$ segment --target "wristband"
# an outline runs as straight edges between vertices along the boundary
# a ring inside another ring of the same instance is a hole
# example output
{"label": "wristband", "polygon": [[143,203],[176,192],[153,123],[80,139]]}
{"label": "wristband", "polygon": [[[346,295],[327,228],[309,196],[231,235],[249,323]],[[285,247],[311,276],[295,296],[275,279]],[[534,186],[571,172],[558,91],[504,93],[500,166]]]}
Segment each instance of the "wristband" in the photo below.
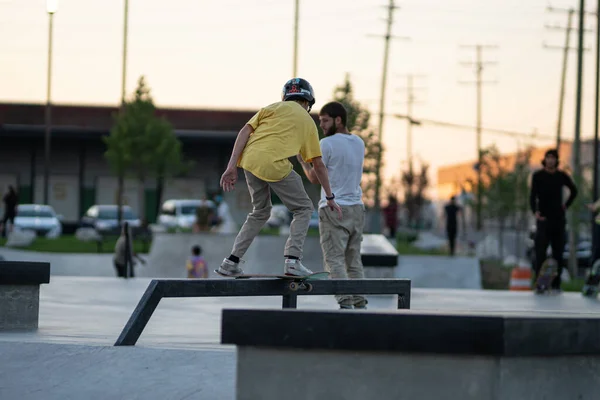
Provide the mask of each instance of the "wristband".
{"label": "wristband", "polygon": [[329,197],[325,196],[326,200],[333,200],[335,198],[335,194],[333,192],[331,197]]}

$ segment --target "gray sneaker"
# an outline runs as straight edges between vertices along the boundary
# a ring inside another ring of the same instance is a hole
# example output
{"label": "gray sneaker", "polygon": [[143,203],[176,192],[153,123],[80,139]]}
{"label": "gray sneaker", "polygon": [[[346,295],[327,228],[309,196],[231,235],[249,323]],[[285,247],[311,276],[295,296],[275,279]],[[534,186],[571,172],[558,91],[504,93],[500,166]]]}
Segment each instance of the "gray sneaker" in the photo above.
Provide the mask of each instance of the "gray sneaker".
{"label": "gray sneaker", "polygon": [[300,276],[312,274],[313,272],[302,264],[300,260],[286,258],[285,260],[284,273],[287,275],[293,275]]}
{"label": "gray sneaker", "polygon": [[[218,272],[224,275],[235,276],[244,274],[244,271],[239,267],[239,263],[236,263],[232,261],[227,258],[225,258],[218,269]],[[239,261],[243,262],[242,260]]]}
{"label": "gray sneaker", "polygon": [[358,302],[359,303],[354,304],[354,308],[357,309],[359,309],[366,310],[367,308],[368,301],[365,299]]}

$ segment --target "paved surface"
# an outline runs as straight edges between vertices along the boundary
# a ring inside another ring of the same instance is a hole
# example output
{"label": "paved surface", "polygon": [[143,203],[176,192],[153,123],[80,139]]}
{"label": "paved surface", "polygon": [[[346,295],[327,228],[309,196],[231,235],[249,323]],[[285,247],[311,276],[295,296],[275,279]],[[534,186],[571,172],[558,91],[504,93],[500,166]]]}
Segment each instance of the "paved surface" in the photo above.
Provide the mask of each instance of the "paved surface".
{"label": "paved surface", "polygon": [[[0,341],[4,340],[80,344],[113,345],[115,341],[149,283],[151,279],[139,278],[128,280],[109,278],[53,277],[50,284],[41,286],[39,331],[31,333],[0,333]],[[219,347],[221,309],[226,308],[281,308],[281,297],[216,297],[211,298],[171,298],[162,300],[138,342],[138,346],[162,348],[194,348],[198,349]],[[412,290],[411,309],[416,310],[497,311],[515,311],[537,313],[597,313],[600,317],[600,301],[581,297],[580,293],[564,293],[558,296],[537,296],[529,292],[522,292],[446,289],[416,289]],[[298,308],[313,309],[337,309],[333,296],[298,296]],[[395,310],[395,296],[368,296],[370,310]]]}
{"label": "paved surface", "polygon": [[[277,297],[237,297],[166,299],[162,300],[135,347],[113,347],[114,343],[148,285],[152,277],[185,277],[185,261],[192,243],[198,243],[203,247],[211,269],[228,253],[234,237],[230,235],[189,235],[185,240],[156,242],[161,246],[152,249],[149,265],[138,269],[138,278],[127,280],[115,278],[110,255],[84,255],[30,253],[0,247],[0,255],[13,260],[50,261],[52,270],[51,284],[40,286],[40,328],[34,332],[0,332],[0,399],[49,400],[80,399],[233,399],[235,395],[235,348],[219,345],[221,310],[225,308],[281,308],[281,299]],[[536,296],[529,292],[518,292],[420,288],[436,281],[422,284],[416,278],[412,293],[412,310],[476,312],[522,312],[534,315],[568,314],[573,316],[591,314],[600,316],[600,301],[584,298],[578,293],[565,293],[559,296]],[[280,267],[285,237],[266,237],[254,243],[246,258],[245,268],[254,272],[272,272]],[[333,296],[299,296],[298,309],[337,309]],[[426,262],[419,269],[429,268],[437,278],[446,270],[459,282],[461,267],[437,258]],[[308,238],[305,250],[305,261],[316,270],[322,268],[320,247],[316,238]],[[369,312],[395,310],[395,296],[369,296]],[[400,266],[395,271],[395,276],[409,275],[400,257]]]}
{"label": "paved surface", "polygon": [[[147,277],[128,280],[114,278],[53,276],[49,285],[42,285],[40,295],[40,326],[37,332],[0,332],[0,398],[12,400],[119,399],[233,399],[235,395],[235,351],[233,347],[220,345],[220,321],[222,308],[281,308],[281,299],[276,297],[238,297],[166,299],[162,300],[135,347],[111,347],[150,281]],[[536,296],[529,292],[427,289],[412,290],[412,310],[431,310],[528,312],[534,315],[560,314],[579,315],[593,314],[600,318],[600,301],[583,298],[579,293],[565,293],[559,296]],[[332,296],[299,296],[298,307],[304,309],[336,309],[337,305]],[[369,296],[369,312],[394,310],[395,296]]]}
{"label": "paved surface", "polygon": [[118,399],[128,400],[165,399],[235,399],[236,354],[231,350],[212,350],[196,351],[109,347],[37,343],[22,343],[18,345],[0,341],[0,353],[3,359],[0,368],[0,398],[4,400],[95,400]]}
{"label": "paved surface", "polygon": [[439,288],[462,289],[481,289],[481,273],[478,259],[473,257],[467,257],[457,256],[453,257],[447,256],[399,256],[398,267],[394,269],[394,276],[398,278],[405,278],[410,279],[412,288]]}
{"label": "paved surface", "polygon": [[0,247],[0,256],[2,256],[8,261],[20,261],[51,262],[51,276],[89,276],[108,277],[115,276],[115,272],[112,260],[112,254],[76,254],[35,252],[3,247]]}

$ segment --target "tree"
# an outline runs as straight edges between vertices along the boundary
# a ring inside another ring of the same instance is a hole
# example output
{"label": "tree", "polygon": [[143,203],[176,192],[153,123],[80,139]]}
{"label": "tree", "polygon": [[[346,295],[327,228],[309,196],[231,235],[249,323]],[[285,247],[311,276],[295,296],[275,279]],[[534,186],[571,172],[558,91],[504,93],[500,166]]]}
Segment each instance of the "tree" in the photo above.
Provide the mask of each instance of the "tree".
{"label": "tree", "polygon": [[373,205],[376,187],[377,157],[379,152],[384,151],[378,137],[375,133],[369,126],[371,114],[361,103],[354,99],[353,88],[347,73],[343,83],[335,88],[333,94],[334,101],[340,102],[346,108],[347,114],[347,129],[362,138],[365,144],[365,156],[363,170],[363,178],[361,182],[364,203],[368,205]]}
{"label": "tree", "polygon": [[412,159],[409,163],[407,170],[402,172],[401,184],[402,184],[404,196],[404,205],[407,212],[408,226],[419,226],[420,216],[421,210],[427,199],[426,200],[425,192],[429,185],[428,173],[429,165],[421,161],[420,171],[417,172],[413,165]]}
{"label": "tree", "polygon": [[531,160],[532,147],[528,146],[524,151],[518,153],[514,168],[512,172],[515,195],[515,203],[514,224],[516,231],[516,255],[520,256],[522,249],[522,245],[524,242],[521,237],[523,233],[528,231],[528,223],[530,212],[529,195],[530,189],[529,184],[531,173],[531,168],[530,164]]}
{"label": "tree", "polygon": [[[529,187],[528,183],[530,174],[529,161],[531,152],[529,148],[517,156],[513,165],[509,165],[508,160],[502,156],[496,146],[490,146],[489,148],[482,150],[482,161],[479,167],[482,171],[482,208],[484,217],[495,222],[498,230],[498,247],[500,259],[504,257],[503,251],[504,247],[504,234],[511,217],[517,231],[517,254],[520,253],[520,242],[519,237],[521,229],[525,229],[524,225],[527,221],[527,215],[529,211]],[[477,188],[476,182],[471,181],[471,187]]]}
{"label": "tree", "polygon": [[103,138],[107,148],[105,156],[118,179],[117,198],[119,224],[122,220],[123,192],[124,180],[127,175],[133,175],[139,182],[139,210],[142,217],[146,215],[145,202],[145,183],[151,177],[156,177],[159,194],[159,203],[162,190],[163,182],[166,177],[184,172],[189,164],[183,161],[180,142],[176,137],[170,124],[164,117],[158,117],[149,89],[146,85],[143,75],[138,81],[138,85],[132,99],[124,103],[120,111],[115,118],[115,124],[111,130],[110,136]]}

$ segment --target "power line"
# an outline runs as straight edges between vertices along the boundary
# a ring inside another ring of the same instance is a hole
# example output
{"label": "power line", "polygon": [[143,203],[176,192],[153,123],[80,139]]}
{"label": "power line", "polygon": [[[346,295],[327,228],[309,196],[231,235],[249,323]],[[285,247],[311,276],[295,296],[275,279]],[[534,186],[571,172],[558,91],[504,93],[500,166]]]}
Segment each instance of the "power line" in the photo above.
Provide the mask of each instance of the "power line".
{"label": "power line", "polygon": [[[507,130],[501,129],[484,127],[482,126],[480,131],[493,134],[512,137],[515,138],[524,138],[544,140],[553,140],[554,136],[546,134],[538,134],[537,132],[531,133],[527,133]],[[407,119],[408,122],[413,125],[420,125],[424,123],[447,127],[450,128],[455,128],[469,130],[474,130],[478,128],[475,126],[434,120],[421,118],[415,119],[411,118],[407,115],[399,114],[390,115],[400,119]]]}

